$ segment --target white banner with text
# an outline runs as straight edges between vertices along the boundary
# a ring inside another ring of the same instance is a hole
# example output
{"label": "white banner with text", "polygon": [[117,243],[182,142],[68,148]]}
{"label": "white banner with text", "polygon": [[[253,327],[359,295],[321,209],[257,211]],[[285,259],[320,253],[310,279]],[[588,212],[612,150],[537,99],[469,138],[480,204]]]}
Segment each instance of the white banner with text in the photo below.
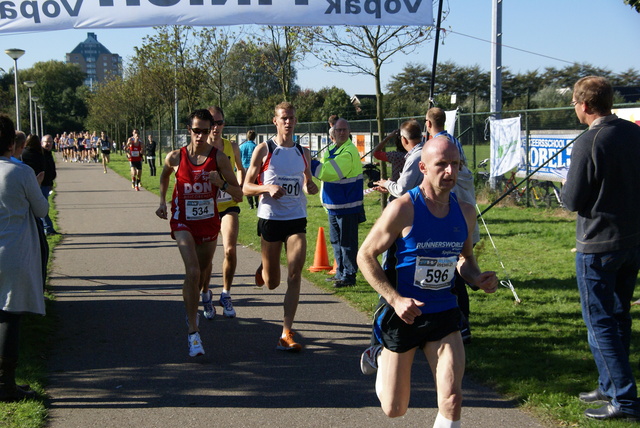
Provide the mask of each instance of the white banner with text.
{"label": "white banner with text", "polygon": [[212,26],[251,24],[288,26],[359,25],[433,25],[433,13],[432,0],[14,0],[0,1],[0,33],[59,30],[75,28],[116,28],[147,27],[167,25]]}

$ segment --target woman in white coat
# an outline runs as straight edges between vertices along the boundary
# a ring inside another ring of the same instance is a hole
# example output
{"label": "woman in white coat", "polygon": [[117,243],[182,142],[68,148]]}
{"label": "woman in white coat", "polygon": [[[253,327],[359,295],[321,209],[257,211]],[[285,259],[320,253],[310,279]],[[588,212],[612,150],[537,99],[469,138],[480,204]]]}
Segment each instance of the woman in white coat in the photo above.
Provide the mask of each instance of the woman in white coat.
{"label": "woman in white coat", "polygon": [[18,386],[15,382],[15,373],[18,361],[19,323],[22,314],[29,313],[44,315],[45,311],[44,298],[42,290],[42,274],[39,241],[35,217],[44,217],[48,211],[48,202],[41,192],[39,183],[44,177],[42,172],[37,178],[30,167],[10,161],[15,141],[15,128],[10,118],[3,114],[0,118],[0,401],[15,401],[35,395],[27,386]]}

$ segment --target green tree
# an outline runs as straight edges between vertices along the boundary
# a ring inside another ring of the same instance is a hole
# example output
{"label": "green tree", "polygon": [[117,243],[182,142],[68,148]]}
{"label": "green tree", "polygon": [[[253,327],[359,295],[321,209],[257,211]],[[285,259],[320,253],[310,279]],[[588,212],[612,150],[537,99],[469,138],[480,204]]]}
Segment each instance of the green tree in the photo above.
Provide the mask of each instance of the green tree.
{"label": "green tree", "polygon": [[[430,38],[431,27],[397,26],[365,26],[339,27],[329,26],[317,31],[314,35],[314,40],[323,48],[315,50],[316,57],[329,67],[338,71],[349,74],[363,74],[373,77],[376,97],[376,110],[377,128],[379,139],[385,135],[384,122],[385,116],[383,95],[381,81],[383,65],[391,61],[392,57],[398,53],[408,54],[414,51],[417,46]],[[383,162],[381,169],[382,176],[386,178],[386,167]],[[386,204],[386,198],[382,197],[382,206]]]}
{"label": "green tree", "polygon": [[267,25],[261,28],[261,34],[255,34],[253,38],[259,49],[256,53],[261,66],[270,74],[276,77],[280,86],[283,101],[290,101],[295,90],[295,80],[297,76],[295,65],[301,63],[310,49],[313,40],[312,36],[317,31],[312,27],[278,26]]}
{"label": "green tree", "polygon": [[[84,122],[88,113],[86,101],[89,92],[87,87],[83,85],[85,75],[77,65],[51,60],[51,61],[35,63],[31,68],[20,71],[20,81],[32,80],[38,82],[32,90],[32,96],[40,97],[38,103],[44,108],[43,120],[46,133],[61,133],[65,131],[79,131],[84,129]],[[21,108],[22,116],[27,118],[28,124],[28,98],[22,97],[25,106]]]}
{"label": "green tree", "polygon": [[202,63],[206,65],[202,69],[208,75],[205,83],[213,93],[215,98],[214,104],[224,108],[233,95],[232,92],[236,86],[231,84],[234,76],[236,67],[245,67],[244,62],[238,63],[239,58],[234,53],[234,47],[240,40],[243,35],[243,29],[242,27],[237,31],[230,27],[213,27],[202,29],[197,35],[200,40]]}
{"label": "green tree", "polygon": [[640,13],[640,0],[624,0],[624,3],[631,6],[633,8],[639,13]]}

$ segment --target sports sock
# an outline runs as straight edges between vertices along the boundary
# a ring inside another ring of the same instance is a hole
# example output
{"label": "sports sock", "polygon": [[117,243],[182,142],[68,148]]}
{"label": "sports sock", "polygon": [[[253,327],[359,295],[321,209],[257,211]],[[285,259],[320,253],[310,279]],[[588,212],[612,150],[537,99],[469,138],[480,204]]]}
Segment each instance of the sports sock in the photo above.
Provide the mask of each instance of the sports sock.
{"label": "sports sock", "polygon": [[460,428],[461,426],[461,422],[460,420],[456,421],[452,421],[446,418],[439,412],[433,426],[433,428]]}

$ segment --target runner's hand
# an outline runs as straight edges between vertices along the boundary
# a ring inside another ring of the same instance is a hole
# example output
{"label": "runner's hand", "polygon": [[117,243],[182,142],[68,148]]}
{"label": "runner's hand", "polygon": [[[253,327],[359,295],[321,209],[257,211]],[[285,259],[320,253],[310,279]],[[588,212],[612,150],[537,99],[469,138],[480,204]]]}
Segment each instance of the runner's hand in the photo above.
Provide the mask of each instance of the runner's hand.
{"label": "runner's hand", "polygon": [[496,273],[492,271],[483,272],[477,277],[474,285],[482,289],[487,293],[494,293],[498,288],[498,281]]}
{"label": "runner's hand", "polygon": [[156,211],[156,215],[160,218],[163,219],[167,219],[167,208],[166,203],[161,203],[159,207]]}
{"label": "runner's hand", "polygon": [[402,297],[398,297],[392,305],[397,315],[407,324],[413,324],[415,319],[422,314],[420,307],[425,305],[424,303],[414,299]]}
{"label": "runner's hand", "polygon": [[271,185],[266,185],[267,189],[267,193],[273,198],[277,200],[284,196],[286,194],[283,188],[280,186],[273,184],[269,184]]}
{"label": "runner's hand", "polygon": [[307,192],[310,195],[314,195],[318,193],[319,190],[315,182],[311,181],[306,182]]}

